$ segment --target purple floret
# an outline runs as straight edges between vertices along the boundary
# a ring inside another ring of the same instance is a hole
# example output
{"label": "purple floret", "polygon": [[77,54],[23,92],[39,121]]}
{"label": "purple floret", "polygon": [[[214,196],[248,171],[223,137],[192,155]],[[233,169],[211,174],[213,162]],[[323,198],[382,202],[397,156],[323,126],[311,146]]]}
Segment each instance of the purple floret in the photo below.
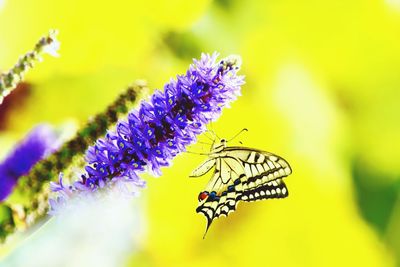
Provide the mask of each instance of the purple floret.
{"label": "purple floret", "polygon": [[40,125],[35,128],[16,146],[14,150],[0,165],[0,201],[4,200],[11,193],[13,188],[17,182],[18,178],[28,173],[34,164],[35,164],[57,148],[57,137],[52,128],[46,125]]}
{"label": "purple floret", "polygon": [[216,62],[218,54],[214,53],[213,55],[203,54],[200,60],[195,60],[185,75],[177,76],[177,80],[172,80],[164,86],[164,92],[156,90],[149,101],[141,103],[139,110],[134,110],[129,113],[127,120],[119,121],[116,126],[116,132],[108,132],[104,138],[98,139],[94,146],[90,147],[86,153],[87,164],[85,168],[86,173],[82,175],[80,180],[74,183],[74,191],[93,191],[104,186],[117,179],[141,183],[138,174],[146,169],[157,176],[161,175],[160,167],[167,166],[171,163],[171,159],[179,153],[185,151],[186,146],[195,142],[197,136],[206,130],[205,125],[210,122],[215,120],[220,116],[222,108],[237,98],[240,93],[240,87],[244,82],[244,77],[235,75],[239,68],[237,60],[228,59],[224,61]]}

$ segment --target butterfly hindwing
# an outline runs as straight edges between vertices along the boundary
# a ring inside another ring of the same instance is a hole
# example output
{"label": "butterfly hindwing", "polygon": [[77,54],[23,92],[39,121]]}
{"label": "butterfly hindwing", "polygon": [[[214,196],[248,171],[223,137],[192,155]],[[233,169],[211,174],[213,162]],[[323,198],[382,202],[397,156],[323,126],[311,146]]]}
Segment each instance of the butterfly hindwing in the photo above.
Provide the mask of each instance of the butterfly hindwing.
{"label": "butterfly hindwing", "polygon": [[206,231],[204,235],[206,234],[213,220],[221,216],[228,216],[232,212],[236,210],[237,204],[241,196],[241,192],[231,191],[233,192],[225,192],[220,196],[216,196],[215,191],[212,191],[206,201],[199,205],[195,212],[204,214],[207,219],[207,226]]}
{"label": "butterfly hindwing", "polygon": [[272,181],[254,188],[244,191],[241,195],[239,200],[250,202],[259,200],[277,198],[284,198],[288,196],[288,190],[284,182],[280,179],[277,179]]}

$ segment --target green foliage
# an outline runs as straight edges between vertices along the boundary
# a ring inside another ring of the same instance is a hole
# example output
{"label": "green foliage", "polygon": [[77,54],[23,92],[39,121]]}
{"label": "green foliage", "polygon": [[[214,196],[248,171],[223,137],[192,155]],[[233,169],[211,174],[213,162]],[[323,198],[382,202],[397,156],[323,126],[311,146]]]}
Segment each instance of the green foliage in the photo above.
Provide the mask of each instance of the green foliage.
{"label": "green foliage", "polygon": [[381,236],[385,235],[389,223],[397,200],[399,196],[400,188],[400,177],[394,179],[373,169],[359,161],[356,161],[353,165],[353,178],[357,202],[359,206],[361,213],[366,220],[373,225],[375,229],[379,232]]}

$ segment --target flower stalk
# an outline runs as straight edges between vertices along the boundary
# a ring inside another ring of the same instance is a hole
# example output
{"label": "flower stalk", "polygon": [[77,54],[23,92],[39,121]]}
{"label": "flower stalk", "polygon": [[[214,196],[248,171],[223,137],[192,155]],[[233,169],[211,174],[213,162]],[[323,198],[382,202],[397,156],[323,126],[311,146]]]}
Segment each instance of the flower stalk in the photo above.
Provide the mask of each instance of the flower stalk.
{"label": "flower stalk", "polygon": [[60,44],[56,37],[58,32],[54,30],[51,30],[48,35],[41,38],[35,46],[33,50],[27,53],[20,58],[13,68],[6,72],[0,74],[0,105],[3,101],[4,97],[6,97],[11,91],[15,89],[18,84],[23,80],[24,76],[28,70],[32,68],[36,62],[42,61],[42,55],[46,53],[56,57],[59,56],[57,52],[59,48]]}

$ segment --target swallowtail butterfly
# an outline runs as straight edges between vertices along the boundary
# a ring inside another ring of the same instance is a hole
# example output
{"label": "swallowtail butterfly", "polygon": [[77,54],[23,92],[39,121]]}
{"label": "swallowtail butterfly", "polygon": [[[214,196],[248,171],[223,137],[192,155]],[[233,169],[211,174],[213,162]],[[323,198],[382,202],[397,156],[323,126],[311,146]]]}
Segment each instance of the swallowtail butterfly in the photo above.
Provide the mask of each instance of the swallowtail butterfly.
{"label": "swallowtail butterfly", "polygon": [[216,144],[214,141],[210,152],[206,161],[204,162],[191,173],[189,177],[199,177],[204,175],[215,167],[212,177],[204,190],[198,195],[199,204],[196,211],[204,214],[207,220],[206,234],[213,220],[221,216],[228,216],[231,212],[235,211],[239,201],[245,201],[249,202],[254,201],[273,198],[284,198],[288,196],[288,190],[283,180],[283,178],[291,174],[292,170],[287,161],[280,157],[271,153],[255,149],[243,147],[227,147],[227,140],[221,139]]}

